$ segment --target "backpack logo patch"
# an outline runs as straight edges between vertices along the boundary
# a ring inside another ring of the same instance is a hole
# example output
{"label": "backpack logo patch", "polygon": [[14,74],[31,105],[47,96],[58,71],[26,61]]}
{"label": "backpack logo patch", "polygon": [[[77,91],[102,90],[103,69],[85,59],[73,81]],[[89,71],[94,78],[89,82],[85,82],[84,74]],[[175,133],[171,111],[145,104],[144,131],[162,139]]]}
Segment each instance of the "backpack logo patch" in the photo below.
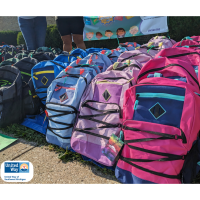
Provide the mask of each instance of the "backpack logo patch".
{"label": "backpack logo patch", "polygon": [[106,89],[103,94],[102,94],[105,100],[108,101],[108,100],[111,96],[111,95],[107,89]]}
{"label": "backpack logo patch", "polygon": [[156,104],[149,109],[149,111],[153,116],[156,120],[162,116],[166,113],[166,110],[157,102]]}
{"label": "backpack logo patch", "polygon": [[41,81],[45,86],[47,84],[48,80],[44,75],[43,78],[42,77]]}
{"label": "backpack logo patch", "polygon": [[61,102],[62,102],[68,99],[68,96],[66,92],[65,93],[59,96]]}

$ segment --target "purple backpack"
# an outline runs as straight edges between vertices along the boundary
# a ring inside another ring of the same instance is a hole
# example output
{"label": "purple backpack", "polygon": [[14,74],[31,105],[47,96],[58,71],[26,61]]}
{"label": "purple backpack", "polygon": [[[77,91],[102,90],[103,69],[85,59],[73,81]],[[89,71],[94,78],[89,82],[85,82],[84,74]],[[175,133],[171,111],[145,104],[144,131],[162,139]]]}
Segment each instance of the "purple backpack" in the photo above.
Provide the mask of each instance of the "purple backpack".
{"label": "purple backpack", "polygon": [[133,81],[136,81],[139,73],[142,67],[142,64],[136,60],[131,60],[133,61],[127,60],[127,62],[116,62],[107,69],[106,71],[116,70],[119,71],[123,71],[130,75],[130,78],[134,77]]}
{"label": "purple backpack", "polygon": [[154,59],[152,58],[154,57],[149,54],[139,49],[139,50],[128,51],[121,54],[118,59],[117,62],[124,62],[128,60],[136,60],[142,64],[142,66],[147,62],[152,59]]}
{"label": "purple backpack", "polygon": [[153,38],[149,40],[149,42],[137,48],[146,53],[148,53],[154,57],[157,53],[163,49],[168,48],[170,48],[177,42],[173,40],[168,38],[165,36],[157,36],[153,37]]}
{"label": "purple backpack", "polygon": [[85,91],[81,99],[79,110],[79,115],[73,133],[72,132],[71,145],[72,149],[78,153],[90,158],[99,163],[108,166],[113,166],[115,162],[110,161],[102,152],[103,147],[104,148],[112,134],[119,136],[121,128],[121,118],[124,93],[129,87],[133,85],[132,79],[130,77],[126,72],[120,71],[107,71],[97,75],[92,81]]}
{"label": "purple backpack", "polygon": [[176,42],[175,40],[170,39],[165,36],[156,36],[152,38],[151,38],[147,44],[150,45],[158,46],[160,49],[169,48],[173,46]]}

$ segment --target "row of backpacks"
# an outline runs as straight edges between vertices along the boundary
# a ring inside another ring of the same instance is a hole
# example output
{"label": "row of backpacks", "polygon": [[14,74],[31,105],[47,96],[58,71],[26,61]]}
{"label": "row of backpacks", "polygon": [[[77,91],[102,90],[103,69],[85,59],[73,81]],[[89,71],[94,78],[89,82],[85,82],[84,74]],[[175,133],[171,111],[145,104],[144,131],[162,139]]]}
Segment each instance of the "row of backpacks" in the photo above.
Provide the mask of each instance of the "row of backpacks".
{"label": "row of backpacks", "polygon": [[[34,106],[39,110],[45,106],[48,123],[46,134],[47,142],[57,145],[65,149],[72,149],[76,152],[93,160],[105,166],[114,166],[117,179],[123,183],[190,183],[199,171],[200,151],[199,132],[200,128],[198,124],[200,106],[198,69],[199,65],[199,37],[187,37],[178,43],[164,36],[156,36],[146,44],[140,46],[136,43],[124,43],[114,50],[91,48],[86,51],[77,48],[69,54],[62,53],[52,60],[37,62],[30,67],[29,72],[20,70],[13,85],[13,95],[17,90],[19,94],[23,86],[16,82],[27,76],[27,82],[31,80],[32,91],[29,83],[26,95],[31,99],[29,103],[24,102],[22,107]],[[113,133],[123,141],[124,145],[116,159],[112,160],[102,152]],[[20,60],[30,59],[26,62],[32,62],[32,57],[27,57]],[[17,116],[11,110],[8,114],[12,116]],[[16,98],[15,102],[18,106],[20,99]],[[4,76],[3,85],[8,80]],[[30,114],[33,107],[25,114]],[[37,98],[40,105],[34,102]],[[8,66],[13,69],[17,67]],[[10,103],[9,108],[14,104]],[[4,70],[9,68],[5,66]],[[20,105],[16,109],[20,109]]]}

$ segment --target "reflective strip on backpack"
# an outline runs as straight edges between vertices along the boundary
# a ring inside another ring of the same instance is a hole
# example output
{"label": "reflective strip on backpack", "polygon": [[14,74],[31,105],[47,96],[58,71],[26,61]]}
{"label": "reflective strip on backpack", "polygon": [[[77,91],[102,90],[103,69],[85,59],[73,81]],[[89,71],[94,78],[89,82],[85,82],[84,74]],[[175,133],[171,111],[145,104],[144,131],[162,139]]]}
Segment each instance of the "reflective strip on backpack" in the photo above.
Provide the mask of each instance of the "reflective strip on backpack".
{"label": "reflective strip on backpack", "polygon": [[164,93],[136,93],[136,97],[138,94],[138,97],[149,98],[165,98],[174,100],[183,101],[184,101],[185,97],[186,96],[175,95]]}

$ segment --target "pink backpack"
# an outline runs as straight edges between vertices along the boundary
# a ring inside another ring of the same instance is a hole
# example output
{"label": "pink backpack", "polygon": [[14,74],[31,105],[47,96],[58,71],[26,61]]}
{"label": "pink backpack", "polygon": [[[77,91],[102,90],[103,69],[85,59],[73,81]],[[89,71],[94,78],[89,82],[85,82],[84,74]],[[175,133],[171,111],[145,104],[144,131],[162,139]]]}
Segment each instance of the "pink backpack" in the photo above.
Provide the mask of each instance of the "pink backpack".
{"label": "pink backpack", "polygon": [[[190,48],[186,48],[182,47],[183,48],[176,47],[174,48],[172,48],[164,49],[158,53],[155,57],[155,58],[162,57],[166,57],[170,59],[177,59],[185,61],[191,63],[193,67],[198,78],[199,83],[200,81],[200,75],[199,71],[200,65],[200,52],[198,52],[198,50],[196,50]],[[199,50],[200,51],[200,48]]]}
{"label": "pink backpack", "polygon": [[124,62],[128,60],[133,61],[131,60],[136,60],[142,64],[142,66],[147,62],[152,59],[153,59],[153,56],[149,55],[151,54],[145,53],[141,50],[140,49],[138,50],[128,51],[121,54],[118,59],[117,62]]}
{"label": "pink backpack", "polygon": [[179,47],[184,47],[184,46],[194,49],[198,47],[200,47],[200,44],[198,42],[191,39],[185,39],[181,40],[181,41],[174,44],[172,48]]}
{"label": "pink backpack", "polygon": [[125,144],[115,170],[115,175],[120,182],[125,183],[171,183],[175,184],[183,182],[189,184],[196,175],[196,168],[198,159],[197,150],[197,139],[200,128],[199,117],[200,119],[200,95],[194,92],[194,87],[191,85],[182,81],[170,80],[163,77],[153,77],[151,78],[145,78],[136,85],[130,88],[125,92],[123,108],[123,119],[122,130],[124,134],[124,142]]}
{"label": "pink backpack", "polygon": [[199,43],[200,45],[200,36],[192,36],[191,38],[195,41]]}
{"label": "pink backpack", "polygon": [[161,57],[163,58],[156,58],[148,62],[141,70],[138,76],[137,83],[144,79],[148,80],[148,78],[155,77],[162,77],[168,80],[170,79],[181,81],[185,82],[189,84],[194,88],[193,91],[199,93],[199,85],[194,69],[190,63],[177,59],[169,59],[165,57]]}
{"label": "pink backpack", "polygon": [[113,166],[115,162],[110,161],[102,152],[102,150],[108,142],[109,138],[113,133],[117,136],[119,136],[121,124],[122,116],[122,107],[123,103],[124,93],[132,84],[133,86],[132,80],[128,74],[122,71],[115,71],[107,71],[97,75],[92,81],[85,91],[81,99],[79,110],[79,114],[75,128],[72,134],[71,142],[71,146],[74,151],[92,159],[95,161],[107,166]]}
{"label": "pink backpack", "polygon": [[141,63],[140,63],[136,60],[131,60],[133,61],[127,60],[128,61],[123,63],[121,62],[116,62],[107,69],[106,71],[116,70],[119,71],[123,71],[130,75],[130,78],[134,77],[134,80],[132,81],[136,81],[139,73],[142,67]]}

